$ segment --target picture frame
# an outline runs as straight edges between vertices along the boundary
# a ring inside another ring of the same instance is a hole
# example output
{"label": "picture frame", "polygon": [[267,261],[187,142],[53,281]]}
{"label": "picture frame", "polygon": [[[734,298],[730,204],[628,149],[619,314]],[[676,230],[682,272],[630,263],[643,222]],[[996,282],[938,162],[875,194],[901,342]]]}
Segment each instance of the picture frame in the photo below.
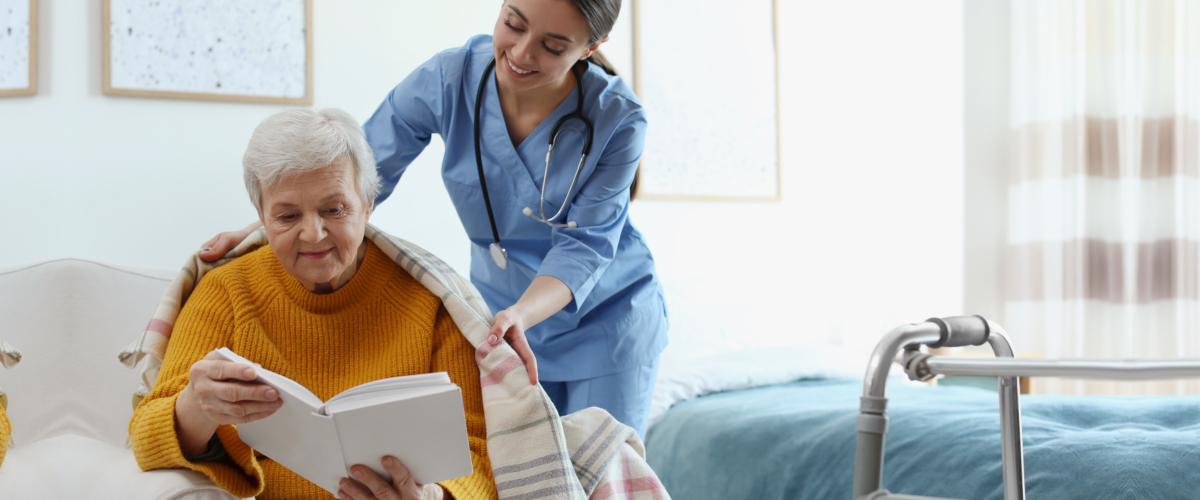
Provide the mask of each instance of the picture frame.
{"label": "picture frame", "polygon": [[[38,86],[38,0],[0,0],[0,21],[11,15],[18,18],[8,26],[0,25],[0,30],[4,31],[0,36],[13,37],[10,43],[0,44],[0,50],[14,49],[11,54],[0,55],[0,63],[9,58],[14,63],[11,71],[0,70],[0,97],[23,96],[37,95]],[[28,27],[24,34],[24,42],[20,41],[22,25]],[[27,5],[27,16],[21,16],[20,8]],[[19,21],[21,17],[25,17],[25,22]],[[27,52],[22,50],[27,46]]]}
{"label": "picture frame", "polygon": [[[262,0],[165,0],[151,3],[128,0],[102,0],[102,94],[112,96],[181,99],[291,105],[313,105],[313,0],[273,2]],[[281,13],[269,9],[288,9]],[[302,11],[303,19],[294,19]]]}
{"label": "picture frame", "polygon": [[[748,0],[756,5],[731,10],[715,0],[631,0],[634,63],[633,87],[646,109],[650,122],[640,171],[638,199],[689,201],[782,201],[782,139],[780,133],[779,32],[779,0]],[[686,82],[664,81],[675,74],[712,75],[714,61],[703,61],[709,54],[720,53],[731,40],[757,44],[743,52],[753,54],[769,49],[771,56],[757,59],[756,71],[740,81],[764,87],[757,92],[740,92],[732,79],[697,77]],[[698,26],[740,26],[744,32],[715,38],[685,31]],[[751,97],[758,100],[731,102],[723,107],[714,107],[712,95],[721,95],[724,100]],[[732,138],[718,131],[732,123],[749,123],[755,126],[732,130]],[[744,152],[749,152],[752,159],[740,165]],[[662,67],[663,81],[656,80],[656,69]],[[688,40],[686,50],[679,50],[679,40]],[[689,15],[697,19],[680,19]],[[761,98],[769,95],[770,103]]]}

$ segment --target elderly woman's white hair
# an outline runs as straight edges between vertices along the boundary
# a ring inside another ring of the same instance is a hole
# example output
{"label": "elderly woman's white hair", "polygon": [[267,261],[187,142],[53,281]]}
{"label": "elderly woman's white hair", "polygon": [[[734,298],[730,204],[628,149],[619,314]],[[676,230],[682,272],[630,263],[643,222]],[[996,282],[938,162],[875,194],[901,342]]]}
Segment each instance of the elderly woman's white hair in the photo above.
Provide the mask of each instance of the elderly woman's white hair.
{"label": "elderly woman's white hair", "polygon": [[274,186],[286,177],[324,168],[343,158],[350,160],[355,172],[356,185],[365,207],[370,205],[379,194],[381,181],[377,172],[373,153],[359,124],[346,112],[334,107],[317,111],[306,109],[290,109],[271,116],[262,121],[254,131],[243,159],[245,184],[253,205],[262,214],[262,188]]}

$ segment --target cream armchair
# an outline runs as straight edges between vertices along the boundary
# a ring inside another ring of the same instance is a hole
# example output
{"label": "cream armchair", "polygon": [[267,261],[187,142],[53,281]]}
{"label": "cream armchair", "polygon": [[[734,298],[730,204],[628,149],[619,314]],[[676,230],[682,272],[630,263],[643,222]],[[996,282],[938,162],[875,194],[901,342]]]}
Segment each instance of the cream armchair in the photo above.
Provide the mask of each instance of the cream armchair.
{"label": "cream armchair", "polygon": [[234,498],[197,472],[180,470],[140,471],[127,444],[127,427],[133,411],[130,398],[139,381],[139,372],[122,367],[114,355],[144,328],[176,270],[132,268],[74,259],[62,259],[0,270],[0,339],[20,348],[25,357],[18,369],[0,371],[0,384],[8,396],[8,414],[13,426],[13,442],[0,469],[0,498],[42,498],[228,500]]}

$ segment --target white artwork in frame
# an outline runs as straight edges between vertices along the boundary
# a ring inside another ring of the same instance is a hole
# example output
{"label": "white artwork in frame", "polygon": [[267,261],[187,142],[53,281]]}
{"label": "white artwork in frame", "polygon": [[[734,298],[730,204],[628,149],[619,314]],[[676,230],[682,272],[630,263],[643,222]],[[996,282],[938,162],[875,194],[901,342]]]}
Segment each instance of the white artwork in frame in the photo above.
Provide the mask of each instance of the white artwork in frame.
{"label": "white artwork in frame", "polygon": [[312,0],[103,0],[103,92],[107,95],[174,98],[310,105],[312,101]]}
{"label": "white artwork in frame", "polygon": [[37,0],[0,0],[0,96],[11,96],[34,95],[37,90],[37,47],[38,7]]}
{"label": "white artwork in frame", "polygon": [[[775,201],[781,199],[776,0],[745,0],[732,9],[729,3],[715,0],[634,0],[635,60],[635,87],[649,120],[640,176],[640,199]],[[717,28],[722,36],[711,36]]]}

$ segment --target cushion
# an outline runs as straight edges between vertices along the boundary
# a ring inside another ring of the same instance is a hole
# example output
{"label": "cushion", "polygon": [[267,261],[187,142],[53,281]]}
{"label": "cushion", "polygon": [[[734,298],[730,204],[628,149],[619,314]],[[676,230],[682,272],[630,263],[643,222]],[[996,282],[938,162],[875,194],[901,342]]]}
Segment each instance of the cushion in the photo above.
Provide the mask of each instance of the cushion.
{"label": "cushion", "polygon": [[191,470],[170,469],[142,472],[136,463],[131,450],[81,436],[66,434],[9,449],[0,472],[0,491],[4,492],[4,498],[40,498],[106,500],[144,499],[149,500],[231,500],[236,498],[218,487],[202,474]]}
{"label": "cushion", "polygon": [[137,373],[122,367],[113,354],[127,344],[129,337],[144,329],[166,287],[177,271],[129,268],[73,259],[62,259],[0,270],[0,338],[20,348],[26,356],[18,367],[0,371],[0,384],[9,396],[8,415],[12,423],[14,443],[19,447],[52,437],[70,434],[93,438],[116,446],[124,446],[132,410],[129,402],[131,387],[137,387]]}

